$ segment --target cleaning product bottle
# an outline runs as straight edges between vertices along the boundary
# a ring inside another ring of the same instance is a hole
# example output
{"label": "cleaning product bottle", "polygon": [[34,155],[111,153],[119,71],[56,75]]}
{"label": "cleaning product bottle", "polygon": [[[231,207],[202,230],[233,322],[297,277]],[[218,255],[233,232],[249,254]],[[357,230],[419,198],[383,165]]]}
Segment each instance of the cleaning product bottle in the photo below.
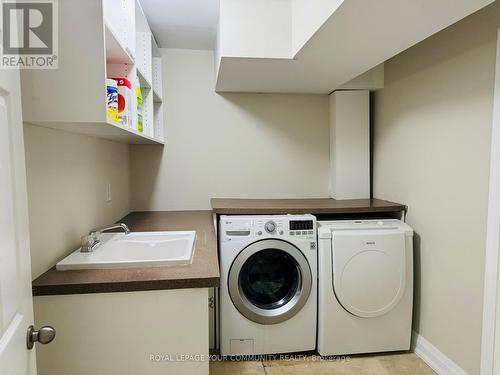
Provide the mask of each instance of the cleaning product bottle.
{"label": "cleaning product bottle", "polygon": [[139,78],[137,78],[136,81],[136,87],[137,107],[137,128],[138,132],[143,132],[143,117],[142,112],[143,100],[142,95]]}
{"label": "cleaning product bottle", "polygon": [[119,123],[118,110],[118,90],[117,81],[112,79],[106,79],[107,99],[107,120],[114,123]]}
{"label": "cleaning product bottle", "polygon": [[132,125],[131,111],[130,108],[132,101],[132,87],[130,82],[127,78],[121,77],[112,77],[112,79],[116,80],[118,88],[118,113],[119,121],[122,125],[131,127]]}

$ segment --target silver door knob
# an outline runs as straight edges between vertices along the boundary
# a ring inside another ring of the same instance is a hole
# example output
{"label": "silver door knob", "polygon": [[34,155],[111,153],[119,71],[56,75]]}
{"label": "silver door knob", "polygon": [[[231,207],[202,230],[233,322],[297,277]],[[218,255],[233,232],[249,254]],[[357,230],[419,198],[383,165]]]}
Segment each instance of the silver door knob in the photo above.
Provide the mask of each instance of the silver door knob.
{"label": "silver door knob", "polygon": [[27,348],[31,350],[33,347],[35,342],[39,342],[41,344],[47,344],[53,341],[56,335],[56,332],[54,328],[50,326],[45,326],[41,328],[37,331],[35,330],[33,324],[28,328],[26,342],[27,344]]}

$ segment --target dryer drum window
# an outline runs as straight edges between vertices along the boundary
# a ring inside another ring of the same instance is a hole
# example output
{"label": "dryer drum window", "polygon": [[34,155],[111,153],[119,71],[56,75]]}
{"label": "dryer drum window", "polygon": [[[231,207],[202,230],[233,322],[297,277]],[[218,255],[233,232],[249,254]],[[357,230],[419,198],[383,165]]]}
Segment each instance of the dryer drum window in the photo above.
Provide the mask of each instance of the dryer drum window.
{"label": "dryer drum window", "polygon": [[241,314],[252,321],[263,324],[275,324],[289,319],[300,311],[308,299],[312,284],[311,271],[307,260],[298,248],[287,242],[280,240],[269,239],[256,242],[243,249],[233,262],[229,274],[228,283],[229,293],[233,303]]}

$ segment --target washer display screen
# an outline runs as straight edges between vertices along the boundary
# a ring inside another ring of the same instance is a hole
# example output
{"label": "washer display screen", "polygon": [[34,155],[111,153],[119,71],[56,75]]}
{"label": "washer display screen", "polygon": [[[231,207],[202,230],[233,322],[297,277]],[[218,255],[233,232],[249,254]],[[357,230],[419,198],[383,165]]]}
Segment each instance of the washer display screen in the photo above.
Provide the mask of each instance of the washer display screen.
{"label": "washer display screen", "polygon": [[298,230],[313,230],[313,221],[311,220],[291,220],[290,223],[290,227],[289,229],[293,231]]}

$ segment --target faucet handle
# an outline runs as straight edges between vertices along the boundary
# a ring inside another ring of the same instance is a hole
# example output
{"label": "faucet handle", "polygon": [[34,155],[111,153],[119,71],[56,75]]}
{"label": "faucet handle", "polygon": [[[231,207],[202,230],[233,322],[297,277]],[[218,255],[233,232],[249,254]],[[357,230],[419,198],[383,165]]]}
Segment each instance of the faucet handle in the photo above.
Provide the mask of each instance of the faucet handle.
{"label": "faucet handle", "polygon": [[81,252],[90,252],[94,250],[100,242],[100,240],[97,234],[98,233],[92,233],[88,235],[86,235],[81,237]]}
{"label": "faucet handle", "polygon": [[90,234],[89,233],[89,237],[91,237],[94,244],[102,242],[100,241],[101,235],[103,233],[99,232],[94,232]]}

